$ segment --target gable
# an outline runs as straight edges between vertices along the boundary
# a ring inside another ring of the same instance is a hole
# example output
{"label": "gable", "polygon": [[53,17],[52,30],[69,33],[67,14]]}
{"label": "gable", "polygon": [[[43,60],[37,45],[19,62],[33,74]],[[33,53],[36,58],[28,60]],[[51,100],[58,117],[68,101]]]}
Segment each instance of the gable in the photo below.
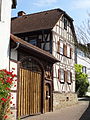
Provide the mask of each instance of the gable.
{"label": "gable", "polygon": [[52,30],[53,31],[59,35],[61,35],[59,36],[63,39],[67,39],[69,41],[73,42],[73,39],[75,42],[76,38],[76,35],[74,29],[73,20],[68,17],[64,14],[62,14],[62,15],[55,25]]}

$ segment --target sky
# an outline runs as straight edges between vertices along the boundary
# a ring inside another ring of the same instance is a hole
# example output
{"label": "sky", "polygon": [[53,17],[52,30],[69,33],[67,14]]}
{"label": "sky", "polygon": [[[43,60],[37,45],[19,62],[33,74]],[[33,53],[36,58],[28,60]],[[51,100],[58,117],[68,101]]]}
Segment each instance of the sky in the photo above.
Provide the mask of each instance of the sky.
{"label": "sky", "polygon": [[85,22],[86,18],[87,20],[89,16],[88,15],[90,12],[90,0],[17,0],[17,5],[16,9],[13,9],[12,12],[12,17],[14,17],[18,15],[16,14],[20,11],[23,11],[27,13],[25,14],[29,14],[38,12],[47,10],[59,8],[65,11],[68,15],[72,17],[74,21],[74,25],[76,26],[80,26],[84,20]]}

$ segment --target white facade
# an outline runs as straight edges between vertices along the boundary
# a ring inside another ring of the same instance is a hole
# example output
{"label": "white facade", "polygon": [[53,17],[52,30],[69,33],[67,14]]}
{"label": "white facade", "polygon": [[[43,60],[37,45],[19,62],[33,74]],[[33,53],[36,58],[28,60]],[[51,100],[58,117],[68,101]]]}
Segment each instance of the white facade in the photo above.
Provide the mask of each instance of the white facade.
{"label": "white facade", "polygon": [[82,51],[78,49],[77,50],[77,64],[81,64],[83,67],[83,68],[82,72],[86,73],[88,76],[88,80],[90,85],[90,58],[84,55],[86,54]]}
{"label": "white facade", "polygon": [[7,69],[8,71],[9,65],[9,47],[10,33],[10,29],[11,15],[12,4],[12,0],[0,0],[0,9],[1,7],[0,11],[1,9],[0,14],[1,18],[0,19],[0,69]]}
{"label": "white facade", "polygon": [[[75,92],[75,72],[74,68],[75,60],[75,54],[74,49],[75,51],[74,44],[74,40],[73,33],[71,28],[71,24],[67,18],[67,25],[66,27],[68,28],[64,28],[65,26],[64,27],[65,22],[64,24],[64,19],[66,19],[63,15],[56,24],[52,31],[53,33],[53,43],[52,54],[61,62],[59,62],[55,64],[54,64],[53,68],[54,68],[53,72],[54,84],[54,91],[57,91],[62,93],[63,92],[67,93],[70,92]],[[64,74],[68,73],[67,74],[67,75]],[[66,49],[65,47],[66,45]],[[60,70],[60,74],[59,72]]]}

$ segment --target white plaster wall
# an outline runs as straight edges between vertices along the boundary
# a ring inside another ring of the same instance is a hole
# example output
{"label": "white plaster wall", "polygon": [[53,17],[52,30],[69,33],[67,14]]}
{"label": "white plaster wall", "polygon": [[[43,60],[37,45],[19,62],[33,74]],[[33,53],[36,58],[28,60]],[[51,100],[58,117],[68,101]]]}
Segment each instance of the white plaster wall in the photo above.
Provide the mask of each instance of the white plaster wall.
{"label": "white plaster wall", "polygon": [[[12,61],[13,60],[17,61],[17,57],[18,53],[17,50],[11,49],[10,56],[10,60],[11,58],[10,63],[10,71],[12,71],[14,72],[12,73],[17,75],[17,64],[16,62]],[[12,107],[16,108],[17,102],[17,92],[13,92],[13,91],[17,91],[17,76],[14,78],[14,80],[13,85],[11,89],[12,90],[11,94],[13,98],[12,100],[11,98],[12,104],[9,106]],[[14,68],[14,69],[13,70],[13,68]]]}
{"label": "white plaster wall", "polygon": [[17,58],[18,54],[17,50],[11,49],[11,53],[10,58],[17,61]]}
{"label": "white plaster wall", "polygon": [[1,16],[0,27],[0,69],[7,69],[8,71],[9,67],[9,47],[10,33],[10,26],[11,16],[11,12],[12,0],[2,0]]}
{"label": "white plaster wall", "polygon": [[[12,89],[11,87],[11,91],[12,90],[11,94],[11,98],[12,104],[10,104],[10,108],[11,107],[17,108],[16,107],[17,102],[16,104],[17,98],[17,92],[12,92],[17,90],[17,76],[14,78]],[[10,61],[10,71],[12,71],[14,72],[12,73],[17,75],[17,67],[17,63],[16,63],[12,61]]]}

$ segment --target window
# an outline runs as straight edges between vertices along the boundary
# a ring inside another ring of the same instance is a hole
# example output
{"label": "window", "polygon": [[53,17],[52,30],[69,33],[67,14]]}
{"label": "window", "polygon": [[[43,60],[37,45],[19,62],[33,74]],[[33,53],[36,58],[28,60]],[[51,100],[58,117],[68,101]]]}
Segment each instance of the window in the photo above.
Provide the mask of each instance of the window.
{"label": "window", "polygon": [[67,82],[70,83],[71,83],[71,78],[70,71],[68,71],[67,74],[67,80],[68,78]]}
{"label": "window", "polygon": [[73,59],[73,50],[74,49],[70,48],[70,58]]}
{"label": "window", "polygon": [[37,44],[36,40],[30,40],[29,43],[36,46]]}
{"label": "window", "polygon": [[69,84],[73,83],[72,82],[72,72],[68,71],[65,71],[65,81]]}
{"label": "window", "polygon": [[82,72],[86,74],[87,73],[87,69],[84,65],[82,68]]}
{"label": "window", "polygon": [[60,42],[60,54],[64,55],[63,54],[63,44],[64,43]]}
{"label": "window", "polygon": [[67,30],[67,20],[68,19],[64,18],[64,29]]}
{"label": "window", "polygon": [[65,70],[61,69],[61,82],[64,82],[64,71]]}
{"label": "window", "polygon": [[1,20],[1,12],[2,0],[0,0],[0,22]]}
{"label": "window", "polygon": [[70,57],[70,47],[71,46],[67,45],[67,57],[71,58]]}
{"label": "window", "polygon": [[36,46],[37,44],[37,36],[29,36],[28,39],[29,43]]}
{"label": "window", "polygon": [[61,83],[64,83],[64,70],[62,69],[58,69],[58,78]]}
{"label": "window", "polygon": [[50,50],[50,43],[49,42],[47,43],[41,43],[41,49],[48,51]]}
{"label": "window", "polygon": [[77,54],[83,57],[85,57],[85,53],[82,51],[78,49],[77,50]]}
{"label": "window", "polygon": [[23,38],[26,39],[24,40],[28,42],[28,37]]}

